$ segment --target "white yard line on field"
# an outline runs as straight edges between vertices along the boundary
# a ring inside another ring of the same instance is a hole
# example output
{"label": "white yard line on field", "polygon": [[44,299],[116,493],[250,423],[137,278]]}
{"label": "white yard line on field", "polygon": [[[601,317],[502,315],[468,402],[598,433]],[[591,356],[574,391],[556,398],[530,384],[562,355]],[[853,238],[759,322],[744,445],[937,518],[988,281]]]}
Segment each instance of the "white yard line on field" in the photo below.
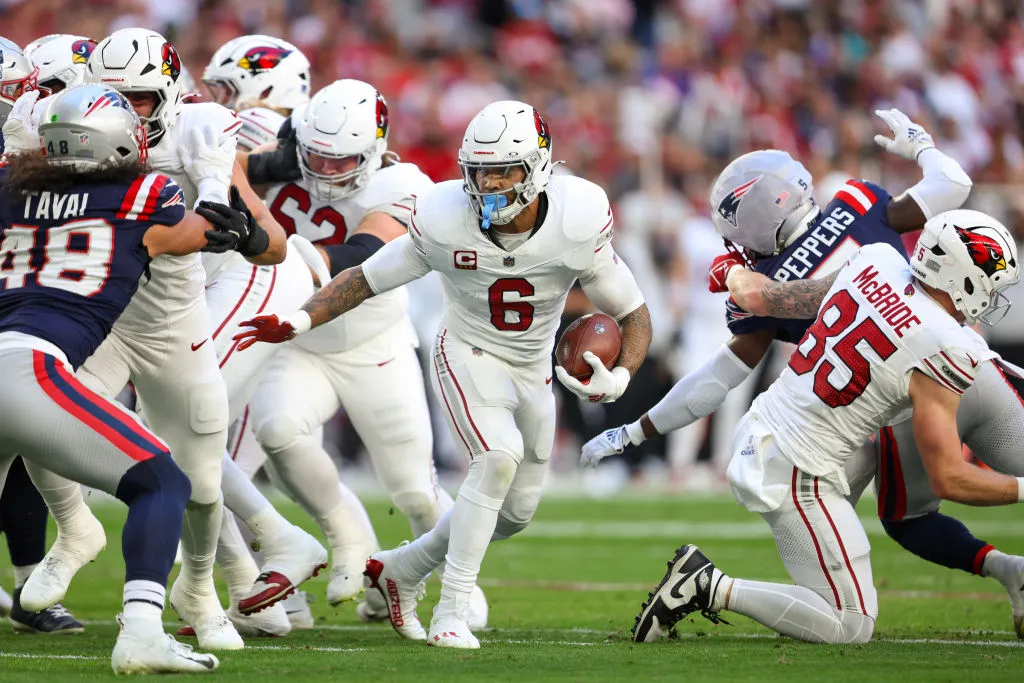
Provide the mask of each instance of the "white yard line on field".
{"label": "white yard line on field", "polygon": [[73,660],[80,660],[95,661],[108,659],[107,657],[78,655],[46,654],[21,653],[17,652],[8,652],[0,651],[0,658],[35,659]]}
{"label": "white yard line on field", "polygon": [[246,644],[245,650],[268,651],[287,651],[291,652],[308,651],[342,653],[367,652],[369,648],[349,648],[318,646],[310,646],[299,644],[292,646],[283,645],[281,646],[268,646],[250,645]]}

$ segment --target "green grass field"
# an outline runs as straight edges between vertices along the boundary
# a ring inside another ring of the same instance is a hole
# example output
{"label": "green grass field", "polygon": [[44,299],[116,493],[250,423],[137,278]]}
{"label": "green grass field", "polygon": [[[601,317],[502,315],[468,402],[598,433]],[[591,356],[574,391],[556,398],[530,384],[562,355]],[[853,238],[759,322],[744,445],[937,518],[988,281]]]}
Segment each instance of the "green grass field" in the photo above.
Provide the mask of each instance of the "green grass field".
{"label": "green grass field", "polygon": [[[324,600],[325,578],[315,579],[305,586],[318,600],[313,606],[319,627],[283,638],[250,640],[247,651],[223,654],[216,679],[236,681],[498,681],[772,681],[988,681],[1021,679],[1024,653],[1011,631],[1010,607],[1001,586],[993,581],[935,567],[913,557],[886,538],[872,518],[871,500],[860,509],[872,539],[875,582],[880,594],[880,613],[873,643],[861,646],[814,646],[783,639],[741,616],[727,615],[732,626],[716,626],[699,617],[679,624],[679,638],[644,646],[631,644],[628,633],[642,600],[661,576],[676,546],[696,541],[725,572],[736,576],[788,581],[764,522],[738,507],[730,498],[692,499],[635,496],[604,501],[545,499],[533,524],[522,536],[490,547],[480,579],[491,604],[490,628],[479,634],[483,648],[475,652],[439,650],[399,639],[388,626],[359,624],[352,604],[331,609]],[[113,618],[119,607],[123,566],[118,549],[123,509],[104,505],[96,509],[108,528],[109,548],[77,577],[65,605],[88,624],[85,635],[61,637],[20,636],[0,629],[0,682],[68,682],[112,678],[108,657],[117,631]],[[1024,539],[1016,510],[950,507],[946,510],[966,521],[978,535],[1008,552],[1024,553]],[[406,538],[409,527],[381,501],[368,506],[385,546]],[[419,615],[427,623],[439,589],[433,581]],[[287,515],[310,529],[310,524],[296,507],[286,507]],[[3,567],[4,586],[10,591],[10,571]]]}

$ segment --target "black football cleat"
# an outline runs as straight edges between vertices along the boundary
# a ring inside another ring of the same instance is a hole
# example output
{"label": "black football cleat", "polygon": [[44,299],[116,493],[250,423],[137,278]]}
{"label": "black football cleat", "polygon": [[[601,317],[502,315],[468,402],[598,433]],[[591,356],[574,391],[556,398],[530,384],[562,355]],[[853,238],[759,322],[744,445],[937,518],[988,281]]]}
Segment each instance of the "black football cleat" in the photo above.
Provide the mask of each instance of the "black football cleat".
{"label": "black football cleat", "polygon": [[668,571],[643,605],[631,631],[633,642],[652,642],[667,634],[678,621],[690,614],[697,611],[714,623],[727,623],[718,616],[718,612],[712,609],[713,599],[723,575],[695,545],[684,545],[677,550],[675,555],[668,565]]}
{"label": "black football cleat", "polygon": [[21,587],[14,589],[12,607],[8,618],[15,632],[22,633],[52,635],[64,635],[82,633],[85,627],[59,602],[43,610],[36,612],[28,611],[21,606],[20,599]]}

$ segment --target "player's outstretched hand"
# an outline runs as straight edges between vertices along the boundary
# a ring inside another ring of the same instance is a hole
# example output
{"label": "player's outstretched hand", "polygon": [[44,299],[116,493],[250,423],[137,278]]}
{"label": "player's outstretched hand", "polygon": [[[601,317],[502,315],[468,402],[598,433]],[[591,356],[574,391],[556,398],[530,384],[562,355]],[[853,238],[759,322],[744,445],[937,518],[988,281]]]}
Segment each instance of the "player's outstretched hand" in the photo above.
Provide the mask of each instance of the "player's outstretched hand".
{"label": "player's outstretched hand", "polygon": [[612,402],[619,398],[624,392],[630,379],[630,373],[626,368],[616,367],[609,371],[595,354],[588,351],[583,354],[583,358],[593,369],[593,375],[584,383],[571,376],[563,367],[556,365],[555,372],[560,382],[578,397],[591,402]]}
{"label": "player's outstretched hand", "polygon": [[735,252],[728,252],[715,258],[709,269],[709,291],[713,293],[723,293],[729,291],[726,283],[729,271],[735,267],[746,267],[741,256]]}
{"label": "player's outstretched hand", "polygon": [[581,467],[596,467],[601,460],[612,455],[621,454],[630,442],[626,433],[625,425],[609,429],[594,437],[584,444],[580,459]]}
{"label": "player's outstretched hand", "polygon": [[32,90],[21,95],[15,103],[3,125],[4,149],[5,153],[18,153],[40,148],[40,138],[35,128],[32,124],[32,110],[40,95],[40,91]]}
{"label": "player's outstretched hand", "polygon": [[276,149],[270,150],[249,155],[247,162],[247,173],[248,179],[252,185],[288,182],[296,180],[302,177],[298,160],[296,132],[290,118],[285,120],[278,132]]}
{"label": "player's outstretched hand", "polygon": [[874,142],[891,153],[896,154],[910,161],[916,161],[918,156],[924,151],[935,146],[931,135],[920,125],[913,122],[900,110],[894,108],[887,110],[876,110],[875,114],[885,122],[894,134],[892,139],[882,135],[875,135]]}
{"label": "player's outstretched hand", "polygon": [[239,342],[237,349],[243,351],[258,342],[275,343],[282,343],[288,341],[310,329],[311,323],[309,315],[304,311],[299,311],[289,316],[279,316],[275,314],[258,316],[253,319],[241,322],[239,326],[253,328],[234,335],[233,340]]}

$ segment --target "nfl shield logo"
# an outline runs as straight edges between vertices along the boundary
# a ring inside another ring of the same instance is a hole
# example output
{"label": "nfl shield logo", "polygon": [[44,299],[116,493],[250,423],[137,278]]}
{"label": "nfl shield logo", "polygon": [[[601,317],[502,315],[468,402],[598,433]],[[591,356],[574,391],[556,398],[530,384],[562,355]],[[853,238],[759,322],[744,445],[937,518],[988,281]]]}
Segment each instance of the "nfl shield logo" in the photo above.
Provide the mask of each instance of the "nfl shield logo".
{"label": "nfl shield logo", "polygon": [[505,256],[503,262],[505,267],[514,267],[515,263],[514,257],[510,256]]}
{"label": "nfl shield logo", "polygon": [[87,134],[80,134],[79,139],[80,146],[81,145],[88,145],[89,143],[89,135]]}

